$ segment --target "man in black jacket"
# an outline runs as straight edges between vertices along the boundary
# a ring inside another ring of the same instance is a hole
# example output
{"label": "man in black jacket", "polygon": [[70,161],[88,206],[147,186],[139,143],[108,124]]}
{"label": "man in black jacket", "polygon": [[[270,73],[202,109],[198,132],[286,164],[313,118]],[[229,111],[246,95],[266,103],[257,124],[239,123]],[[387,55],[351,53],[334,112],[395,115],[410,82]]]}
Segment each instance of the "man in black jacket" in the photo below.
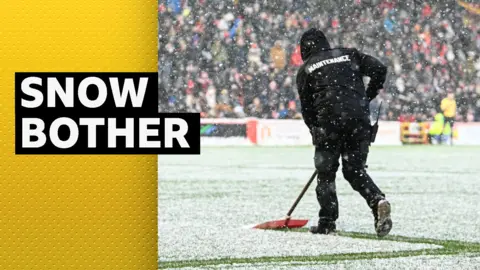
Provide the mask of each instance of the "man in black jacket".
{"label": "man in black jacket", "polygon": [[[327,234],[334,233],[336,229],[335,222],[338,217],[338,203],[335,184],[335,178],[339,165],[339,158],[342,158],[342,171],[345,179],[349,182],[353,189],[360,193],[371,209],[374,217],[374,224],[377,235],[381,237],[387,235],[393,226],[390,216],[390,203],[386,200],[384,195],[366,172],[366,162],[373,132],[370,120],[369,102],[378,95],[378,90],[382,89],[386,78],[387,68],[380,61],[353,48],[331,48],[329,42],[320,30],[313,28],[303,34],[300,42],[302,58],[304,62],[297,75],[297,85],[300,97],[303,118],[311,133],[315,151],[314,161],[318,174],[316,193],[320,208],[318,226],[314,226],[309,230],[313,233]],[[370,77],[370,81],[366,90],[363,81],[363,76]]]}

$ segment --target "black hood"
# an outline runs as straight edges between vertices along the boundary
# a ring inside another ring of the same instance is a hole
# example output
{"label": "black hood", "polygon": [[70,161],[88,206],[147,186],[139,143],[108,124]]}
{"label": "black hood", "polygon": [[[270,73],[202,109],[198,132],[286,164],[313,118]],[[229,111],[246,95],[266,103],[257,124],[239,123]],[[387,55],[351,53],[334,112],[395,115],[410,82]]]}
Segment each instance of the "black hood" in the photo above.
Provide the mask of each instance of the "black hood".
{"label": "black hood", "polygon": [[311,28],[303,34],[300,41],[301,55],[304,61],[314,52],[322,50],[330,49],[330,45],[326,37],[323,32],[315,28]]}

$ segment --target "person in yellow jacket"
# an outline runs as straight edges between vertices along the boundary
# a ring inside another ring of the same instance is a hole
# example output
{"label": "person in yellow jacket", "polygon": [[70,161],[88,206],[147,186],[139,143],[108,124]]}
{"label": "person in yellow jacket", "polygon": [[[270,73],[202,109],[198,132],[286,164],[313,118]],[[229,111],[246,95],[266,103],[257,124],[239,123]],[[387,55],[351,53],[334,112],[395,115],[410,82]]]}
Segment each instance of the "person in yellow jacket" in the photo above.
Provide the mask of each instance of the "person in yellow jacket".
{"label": "person in yellow jacket", "polygon": [[443,141],[444,136],[448,136],[452,137],[453,133],[449,123],[446,123],[444,115],[442,113],[438,113],[434,116],[434,120],[430,127],[428,137],[430,145],[431,144],[441,144],[444,140]]}
{"label": "person in yellow jacket", "polygon": [[[446,98],[443,99],[440,106],[444,116],[444,129],[446,126],[446,124],[449,124],[450,128],[453,129],[456,115],[457,107],[454,93],[450,92],[449,92]],[[453,132],[451,132],[450,138],[451,138],[450,142],[452,145],[453,139]]]}

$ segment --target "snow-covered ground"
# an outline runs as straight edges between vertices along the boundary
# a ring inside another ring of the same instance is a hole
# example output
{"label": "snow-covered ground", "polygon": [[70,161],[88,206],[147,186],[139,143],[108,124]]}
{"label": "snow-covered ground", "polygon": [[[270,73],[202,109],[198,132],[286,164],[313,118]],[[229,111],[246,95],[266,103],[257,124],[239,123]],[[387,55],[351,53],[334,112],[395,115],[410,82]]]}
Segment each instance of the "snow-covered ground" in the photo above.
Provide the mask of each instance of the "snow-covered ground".
{"label": "snow-covered ground", "polygon": [[[165,261],[290,256],[312,256],[324,254],[358,253],[367,252],[410,250],[442,247],[432,245],[311,235],[307,233],[289,233],[248,229],[249,225],[271,220],[282,219],[313,171],[313,149],[308,147],[292,147],[270,148],[241,147],[237,148],[204,148],[200,156],[159,156],[159,260]],[[477,205],[480,198],[480,148],[454,147],[382,147],[372,148],[368,163],[370,175],[391,201],[394,224],[391,234],[405,236],[480,242],[480,212]],[[360,195],[354,192],[339,171],[337,175],[337,186],[340,208],[340,217],[337,223],[338,230],[373,233],[373,219],[367,206]],[[408,258],[362,261],[345,262],[337,265],[338,269],[350,269],[361,262],[368,269],[382,269],[375,266],[387,265],[386,269],[399,269],[396,264],[403,266],[405,259],[417,265],[423,261],[429,261],[433,266],[425,265],[426,269],[440,269],[434,266],[454,262],[457,257],[437,257],[432,261],[414,257]],[[313,223],[317,221],[318,206],[314,194],[314,183],[294,212],[294,218],[310,218]],[[479,263],[478,259],[464,259],[464,269]]]}
{"label": "snow-covered ground", "polygon": [[[480,269],[480,257],[458,256],[419,256],[417,257],[410,257],[386,259],[359,260],[338,262],[338,263],[313,262],[278,263],[271,263],[267,264],[263,263],[255,264],[219,265],[212,267],[208,269],[223,269],[246,270],[254,269],[271,270],[310,270],[314,269],[331,270],[412,270],[441,270],[445,269],[452,270],[475,270]],[[192,267],[183,268],[183,270],[196,269]]]}

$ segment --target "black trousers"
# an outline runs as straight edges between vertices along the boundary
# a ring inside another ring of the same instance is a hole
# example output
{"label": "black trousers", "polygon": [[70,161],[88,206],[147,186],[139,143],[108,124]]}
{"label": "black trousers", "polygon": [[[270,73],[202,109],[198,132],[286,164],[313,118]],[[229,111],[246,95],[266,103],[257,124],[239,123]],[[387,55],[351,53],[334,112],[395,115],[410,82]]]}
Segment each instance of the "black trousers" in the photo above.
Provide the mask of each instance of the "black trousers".
{"label": "black trousers", "polygon": [[455,122],[455,118],[453,117],[444,117],[444,124],[443,128],[445,128],[445,127],[448,122],[450,125],[451,130],[451,134],[450,135],[451,139],[453,139],[453,130]]}
{"label": "black trousers", "polygon": [[336,173],[339,167],[339,162],[340,156],[342,161],[342,170],[344,178],[348,181],[354,190],[358,192],[366,201],[371,209],[385,196],[366,172],[366,163],[369,150],[371,134],[371,126],[368,120],[354,119],[345,120],[331,121],[320,124],[312,133],[315,146],[315,154],[314,158],[315,166],[318,171],[318,175],[316,191],[318,201],[320,205],[319,222],[327,224],[334,222],[338,219],[339,212],[335,181]]}

